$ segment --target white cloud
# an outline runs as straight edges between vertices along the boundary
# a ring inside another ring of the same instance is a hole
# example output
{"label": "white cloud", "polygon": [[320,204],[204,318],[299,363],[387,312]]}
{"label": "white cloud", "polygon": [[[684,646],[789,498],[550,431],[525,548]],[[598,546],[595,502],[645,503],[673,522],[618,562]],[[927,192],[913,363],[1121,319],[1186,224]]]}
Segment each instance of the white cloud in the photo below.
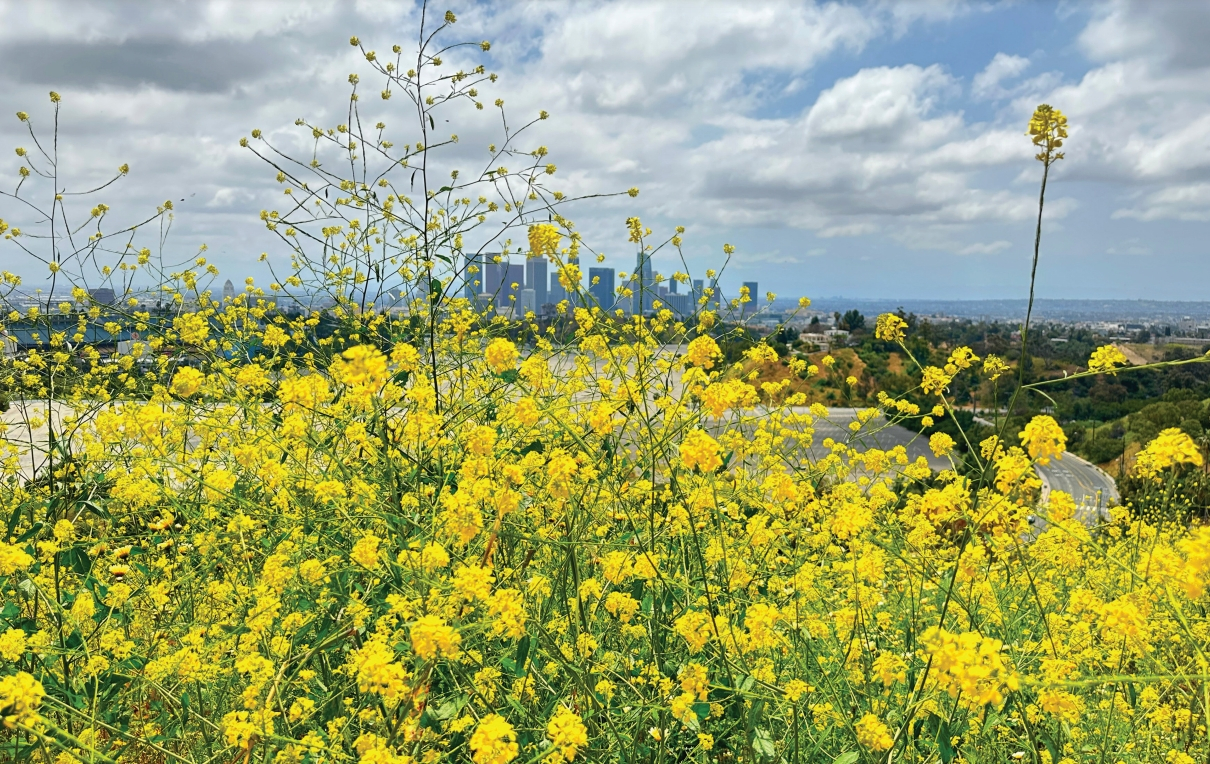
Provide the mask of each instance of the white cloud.
{"label": "white cloud", "polygon": [[1132,237],[1110,247],[1106,249],[1106,254],[1115,255],[1143,256],[1152,254],[1153,251],[1151,247],[1143,245],[1140,239],[1136,237]]}
{"label": "white cloud", "polygon": [[1198,183],[1175,185],[1147,194],[1136,207],[1118,209],[1113,213],[1112,218],[1131,218],[1143,221],[1171,220],[1194,221],[1210,221],[1210,183]]}
{"label": "white cloud", "polygon": [[1004,240],[998,240],[991,242],[981,242],[968,245],[958,250],[957,254],[963,255],[980,254],[993,254],[1011,246],[1011,242]]}
{"label": "white cloud", "polygon": [[987,99],[1004,97],[1005,91],[1001,84],[1006,80],[1016,79],[1029,65],[1031,61],[1027,58],[998,52],[985,69],[975,76],[972,82],[972,95],[976,98]]}
{"label": "white cloud", "polygon": [[870,234],[875,232],[879,229],[874,223],[853,223],[852,224],[832,226],[819,230],[818,235],[823,238],[844,237],[849,237]]}

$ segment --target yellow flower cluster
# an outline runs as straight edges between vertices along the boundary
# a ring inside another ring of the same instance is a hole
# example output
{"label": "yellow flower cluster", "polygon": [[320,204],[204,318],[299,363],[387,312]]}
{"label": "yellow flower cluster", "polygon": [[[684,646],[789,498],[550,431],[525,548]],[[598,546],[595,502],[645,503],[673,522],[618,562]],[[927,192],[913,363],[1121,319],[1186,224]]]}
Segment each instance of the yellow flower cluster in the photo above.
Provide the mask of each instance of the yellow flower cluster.
{"label": "yellow flower cluster", "polygon": [[929,654],[938,686],[969,707],[978,708],[989,705],[999,707],[1005,702],[1005,693],[1019,688],[1019,679],[1009,663],[1004,660],[1002,642],[973,632],[954,634],[938,627],[932,627],[922,635],[921,640]]}
{"label": "yellow flower cluster", "polygon": [[1184,432],[1177,428],[1170,428],[1162,431],[1136,456],[1135,473],[1144,478],[1157,478],[1160,472],[1181,464],[1188,464],[1199,467],[1204,463],[1202,455],[1196,443]]}
{"label": "yellow flower cluster", "polygon": [[1113,345],[1106,345],[1098,348],[1091,354],[1088,365],[1089,372],[1115,374],[1114,370],[1120,366],[1127,364],[1128,360],[1119,348]]}
{"label": "yellow flower cluster", "polygon": [[562,235],[554,225],[548,224],[537,224],[529,227],[528,236],[531,254],[536,257],[546,256],[551,257],[557,253]]}

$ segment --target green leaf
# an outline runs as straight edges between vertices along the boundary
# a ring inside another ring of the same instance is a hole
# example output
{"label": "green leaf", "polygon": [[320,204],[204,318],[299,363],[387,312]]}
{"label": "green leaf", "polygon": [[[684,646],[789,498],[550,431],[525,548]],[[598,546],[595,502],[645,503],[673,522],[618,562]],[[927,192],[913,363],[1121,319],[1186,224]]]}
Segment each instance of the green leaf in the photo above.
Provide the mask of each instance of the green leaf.
{"label": "green leaf", "polygon": [[937,730],[936,741],[938,748],[938,752],[943,764],[949,764],[956,756],[956,751],[951,743],[952,735],[948,721],[939,718]]}
{"label": "green leaf", "polygon": [[443,703],[435,709],[430,709],[428,712],[432,718],[442,721],[448,720],[454,718],[468,702],[468,696],[465,695],[449,700]]}
{"label": "green leaf", "polygon": [[772,758],[776,756],[776,749],[768,731],[763,728],[758,728],[755,732],[752,743],[753,749],[764,757],[768,758]]}
{"label": "green leaf", "polygon": [[833,764],[854,764],[859,760],[859,756],[858,752],[850,751],[841,754],[833,760]]}
{"label": "green leaf", "polygon": [[529,655],[531,644],[530,636],[526,635],[519,640],[516,651],[513,658],[516,670],[515,676],[519,678],[525,676],[525,666]]}

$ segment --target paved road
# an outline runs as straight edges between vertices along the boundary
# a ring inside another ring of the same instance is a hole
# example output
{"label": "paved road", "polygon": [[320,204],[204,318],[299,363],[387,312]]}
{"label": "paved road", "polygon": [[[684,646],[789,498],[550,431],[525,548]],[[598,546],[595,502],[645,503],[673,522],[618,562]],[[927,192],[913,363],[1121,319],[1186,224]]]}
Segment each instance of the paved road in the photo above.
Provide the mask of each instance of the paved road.
{"label": "paved road", "polygon": [[1064,452],[1062,459],[1051,461],[1049,465],[1035,467],[1043,483],[1042,499],[1047,499],[1051,490],[1059,490],[1070,494],[1077,503],[1076,517],[1090,525],[1095,524],[1102,516],[1109,504],[1119,502],[1120,498],[1114,479],[1094,465],[1070,452]]}
{"label": "paved road", "polygon": [[[870,448],[888,450],[903,445],[911,461],[923,456],[933,470],[949,469],[951,465],[947,458],[935,457],[928,447],[927,438],[899,425],[887,425],[880,415],[867,423],[856,436],[848,427],[857,415],[857,410],[850,408],[829,408],[827,418],[814,418],[814,437],[810,452],[812,460],[819,460],[829,453],[823,444],[827,438],[848,443],[863,451]],[[1095,524],[1109,503],[1120,501],[1114,480],[1096,467],[1067,451],[1062,460],[1053,460],[1050,465],[1036,467],[1043,482],[1043,500],[1052,489],[1070,493],[1077,503],[1077,516],[1087,524]],[[0,441],[19,449],[20,474],[27,479],[45,466],[48,430],[44,423],[34,429],[29,426],[30,419],[46,420],[46,408],[44,404],[33,403],[25,405],[15,405],[0,419],[7,427],[0,426]],[[51,409],[57,420],[67,408],[57,402]],[[752,426],[748,422],[743,428],[747,430]]]}
{"label": "paved road", "polygon": [[819,459],[828,453],[821,443],[829,437],[838,442],[845,442],[861,451],[873,448],[888,450],[900,445],[904,446],[910,460],[914,461],[919,457],[924,457],[933,470],[951,469],[952,465],[948,458],[934,456],[929,448],[927,438],[899,425],[886,425],[885,418],[880,415],[869,421],[856,436],[847,426],[856,419],[858,409],[853,408],[829,408],[827,418],[816,419],[813,425],[814,437],[811,451],[813,459]]}

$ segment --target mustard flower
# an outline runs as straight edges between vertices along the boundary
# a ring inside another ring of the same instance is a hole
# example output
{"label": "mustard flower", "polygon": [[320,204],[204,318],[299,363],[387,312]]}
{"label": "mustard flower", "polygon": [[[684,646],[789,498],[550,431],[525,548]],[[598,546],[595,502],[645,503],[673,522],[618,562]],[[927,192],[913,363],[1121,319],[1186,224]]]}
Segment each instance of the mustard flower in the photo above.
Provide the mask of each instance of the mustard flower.
{"label": "mustard flower", "polygon": [[1091,354],[1087,368],[1091,372],[1115,374],[1116,368],[1127,364],[1128,360],[1119,348],[1113,345],[1106,345],[1098,348]]}
{"label": "mustard flower", "polygon": [[29,673],[22,671],[15,674],[0,677],[0,719],[6,729],[15,729],[18,725],[33,727],[38,721],[38,712],[42,699],[46,694],[42,684]]}
{"label": "mustard flower", "polygon": [[10,662],[15,662],[21,658],[26,649],[26,634],[22,629],[10,628],[0,635],[0,656]]}
{"label": "mustard flower", "polygon": [[553,256],[557,251],[562,235],[554,225],[548,224],[537,224],[529,227],[528,238],[532,256],[538,257],[545,256]]}
{"label": "mustard flower", "polygon": [[713,636],[713,629],[709,614],[701,611],[690,611],[678,618],[674,623],[674,630],[686,640],[692,653],[699,652]]}
{"label": "mustard flower", "polygon": [[1057,151],[1063,144],[1068,135],[1067,130],[1067,118],[1062,112],[1047,104],[1041,104],[1036,109],[1031,117],[1027,133],[1031,138],[1034,145],[1042,150],[1035,157],[1048,165],[1053,162],[1064,158],[1064,154]]}
{"label": "mustard flower", "polygon": [[684,440],[678,448],[683,465],[690,470],[699,469],[703,472],[712,472],[722,466],[722,460],[719,454],[720,448],[718,442],[702,430],[694,430],[687,434]]}
{"label": "mustard flower", "polygon": [[902,318],[895,314],[886,313],[880,315],[876,320],[875,334],[876,338],[881,340],[893,342],[900,342],[904,341],[905,337],[904,331],[908,325]]}
{"label": "mustard flower", "polygon": [[1004,659],[1002,642],[973,632],[954,634],[938,627],[930,627],[921,637],[921,642],[931,655],[939,686],[952,697],[961,699],[962,704],[969,708],[981,708],[986,705],[1001,706],[1004,702],[1006,692],[1017,689],[1020,681],[1010,664]]}
{"label": "mustard flower", "polygon": [[867,712],[855,725],[857,740],[860,745],[874,752],[889,750],[893,744],[893,739],[886,724],[874,714]]}
{"label": "mustard flower", "polygon": [[993,354],[989,354],[984,360],[983,365],[983,372],[990,379],[994,381],[1009,371],[1009,367],[1001,358]]}
{"label": "mustard flower", "polygon": [[949,384],[951,380],[951,376],[945,373],[945,371],[935,366],[928,366],[924,368],[922,377],[921,388],[925,393],[934,393],[938,395],[942,395],[945,389]]}
{"label": "mustard flower", "polygon": [[359,565],[368,569],[374,569],[378,564],[379,546],[381,542],[380,538],[371,533],[361,537],[354,545],[350,554],[350,558]]}
{"label": "mustard flower", "polygon": [[183,367],[176,372],[171,383],[171,391],[178,396],[185,398],[191,397],[199,391],[206,376],[193,367]]}
{"label": "mustard flower", "polygon": [[474,764],[506,764],[518,756],[519,750],[513,726],[503,717],[497,714],[488,714],[480,722],[469,742]]}
{"label": "mustard flower", "polygon": [[499,374],[516,368],[519,355],[516,345],[505,338],[494,338],[487,346],[485,352],[485,359],[490,369],[495,373]]}
{"label": "mustard flower", "polygon": [[690,341],[685,356],[685,360],[698,367],[708,370],[714,367],[714,359],[721,356],[721,352],[715,340],[708,335],[701,335]]}
{"label": "mustard flower", "polygon": [[1179,464],[1190,464],[1199,468],[1204,463],[1202,455],[1196,443],[1185,433],[1177,428],[1169,428],[1160,432],[1136,457],[1136,474],[1142,477],[1153,478],[1161,471]]}
{"label": "mustard flower", "polygon": [[1051,417],[1047,415],[1038,415],[1025,425],[1024,430],[1019,434],[1023,445],[1031,458],[1040,464],[1045,465],[1049,463],[1051,457],[1060,458],[1066,449],[1066,435],[1057,422]]}
{"label": "mustard flower", "polygon": [[955,448],[955,443],[952,437],[945,433],[941,432],[937,432],[932,435],[929,440],[929,447],[936,457],[942,457],[948,455]]}
{"label": "mustard flower", "polygon": [[565,762],[572,762],[579,750],[588,746],[587,729],[579,715],[566,707],[560,706],[548,722],[547,729],[547,735],[556,751],[551,758],[560,759]]}
{"label": "mustard flower", "polygon": [[428,660],[439,657],[457,658],[460,652],[461,635],[437,615],[426,615],[419,618],[412,626],[410,632],[413,652],[422,659]]}

